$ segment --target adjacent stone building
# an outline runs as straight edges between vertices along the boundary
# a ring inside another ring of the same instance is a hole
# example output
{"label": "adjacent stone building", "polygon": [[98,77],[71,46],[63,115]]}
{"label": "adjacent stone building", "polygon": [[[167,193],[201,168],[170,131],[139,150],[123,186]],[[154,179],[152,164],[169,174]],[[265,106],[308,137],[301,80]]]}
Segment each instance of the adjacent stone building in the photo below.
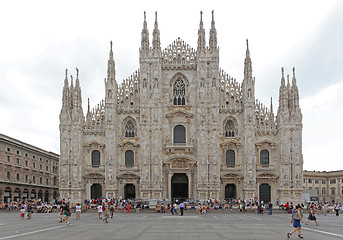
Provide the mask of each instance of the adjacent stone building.
{"label": "adjacent stone building", "polygon": [[299,104],[299,97],[294,68],[291,79],[282,72],[279,94],[279,105],[275,118],[272,105],[268,108],[258,101],[255,96],[255,79],[252,73],[252,62],[247,41],[244,65],[244,78],[242,82],[236,80],[219,67],[219,51],[213,11],[208,46],[206,42],[201,12],[197,46],[195,50],[179,37],[162,51],[160,44],[160,33],[157,20],[157,12],[150,45],[145,12],[141,40],[140,55],[139,62],[141,67],[118,86],[116,79],[112,42],[109,57],[104,99],[91,110],[89,101],[85,116],[83,110],[78,68],[75,81],[66,75],[63,90],[62,108],[60,115],[60,193],[62,198],[80,201],[85,198],[105,197],[147,199],[195,199],[204,200],[210,198],[225,199],[240,198],[265,200],[300,201],[303,188],[302,125],[302,116]]}
{"label": "adjacent stone building", "polygon": [[311,196],[320,203],[329,202],[333,203],[334,202],[343,203],[343,170],[335,171],[307,171],[305,170],[303,174],[304,180],[304,190],[315,190],[315,196]]}
{"label": "adjacent stone building", "polygon": [[39,148],[2,134],[0,134],[0,202],[25,201],[39,199],[43,201],[49,202],[57,198],[59,194],[58,187],[58,179],[59,157],[57,154],[43,150]]}

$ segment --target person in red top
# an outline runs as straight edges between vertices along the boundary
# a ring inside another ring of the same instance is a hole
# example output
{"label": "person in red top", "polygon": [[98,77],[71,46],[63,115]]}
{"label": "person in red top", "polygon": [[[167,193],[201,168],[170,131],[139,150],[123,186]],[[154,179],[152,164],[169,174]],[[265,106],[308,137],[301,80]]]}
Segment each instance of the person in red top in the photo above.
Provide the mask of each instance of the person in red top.
{"label": "person in red top", "polygon": [[130,206],[127,202],[126,207],[126,213],[130,213]]}

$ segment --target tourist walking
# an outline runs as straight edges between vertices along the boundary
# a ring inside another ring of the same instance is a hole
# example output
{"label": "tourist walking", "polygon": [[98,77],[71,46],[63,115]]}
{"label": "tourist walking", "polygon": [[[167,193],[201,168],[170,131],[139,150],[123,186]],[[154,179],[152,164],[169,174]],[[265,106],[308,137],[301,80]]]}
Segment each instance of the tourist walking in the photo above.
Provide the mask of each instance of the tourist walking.
{"label": "tourist walking", "polygon": [[171,214],[171,215],[175,215],[174,214],[173,204],[168,204],[168,209],[170,210]]}
{"label": "tourist walking", "polygon": [[185,206],[183,202],[181,202],[179,206],[180,210],[180,215],[183,216],[183,214]]}
{"label": "tourist walking", "polygon": [[321,225],[319,224],[318,223],[315,216],[315,211],[313,207],[312,208],[311,206],[310,211],[307,221],[305,223],[306,226],[310,220],[312,221],[316,221],[315,222],[317,226]]}
{"label": "tourist walking", "polygon": [[71,211],[68,204],[66,204],[65,207],[64,215],[64,219],[67,225],[70,225],[70,222],[68,220],[70,216],[71,218]]}
{"label": "tourist walking", "polygon": [[108,223],[109,214],[108,207],[106,207],[104,211],[104,214],[103,221],[105,221],[105,223]]}
{"label": "tourist walking", "polygon": [[173,208],[175,214],[178,215],[177,209],[177,205],[178,204],[174,203]]}
{"label": "tourist walking", "polygon": [[115,205],[111,204],[110,209],[111,218],[113,218],[114,212],[114,206]]}
{"label": "tourist walking", "polygon": [[299,238],[303,238],[302,234],[301,233],[301,228],[302,216],[301,207],[299,203],[294,210],[293,209],[291,223],[293,223],[293,225],[294,229],[291,232],[287,233],[287,237],[290,238],[290,237],[294,232],[298,231],[298,236]]}
{"label": "tourist walking", "polygon": [[340,205],[337,203],[336,202],[334,209],[336,212],[336,216],[339,216]]}

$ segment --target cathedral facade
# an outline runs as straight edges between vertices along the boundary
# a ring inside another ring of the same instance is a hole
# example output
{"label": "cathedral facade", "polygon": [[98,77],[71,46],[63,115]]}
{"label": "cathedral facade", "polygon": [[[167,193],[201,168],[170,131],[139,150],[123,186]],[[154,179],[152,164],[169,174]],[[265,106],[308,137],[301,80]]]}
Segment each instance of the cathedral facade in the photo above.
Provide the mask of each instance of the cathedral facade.
{"label": "cathedral facade", "polygon": [[222,201],[226,199],[256,199],[265,201],[300,201],[303,187],[302,128],[302,116],[299,104],[299,97],[294,68],[291,80],[288,75],[285,80],[283,67],[279,92],[279,104],[276,117],[271,102],[268,109],[255,98],[255,79],[252,74],[252,63],[249,50],[248,41],[244,63],[244,78],[242,82],[238,82],[219,67],[219,51],[213,11],[208,45],[206,44],[205,33],[201,14],[196,50],[179,38],[162,51],[160,44],[160,33],[156,15],[151,45],[145,14],[141,36],[140,59],[140,68],[119,85],[116,80],[115,65],[111,41],[104,99],[92,109],[88,106],[85,116],[82,107],[82,100],[78,69],[75,82],[66,75],[63,90],[62,108],[60,115],[60,196],[75,202],[98,197],[165,200],[186,199],[205,200],[209,198],[216,198]]}

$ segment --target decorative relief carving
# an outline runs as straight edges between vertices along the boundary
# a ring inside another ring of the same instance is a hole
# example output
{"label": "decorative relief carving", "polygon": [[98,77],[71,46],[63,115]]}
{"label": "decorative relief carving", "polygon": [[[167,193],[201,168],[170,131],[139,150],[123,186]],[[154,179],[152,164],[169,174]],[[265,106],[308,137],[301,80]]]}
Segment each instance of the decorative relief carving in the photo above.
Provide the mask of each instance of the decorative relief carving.
{"label": "decorative relief carving", "polygon": [[172,168],[181,168],[183,169],[188,168],[188,162],[187,162],[183,160],[174,160],[172,163]]}

